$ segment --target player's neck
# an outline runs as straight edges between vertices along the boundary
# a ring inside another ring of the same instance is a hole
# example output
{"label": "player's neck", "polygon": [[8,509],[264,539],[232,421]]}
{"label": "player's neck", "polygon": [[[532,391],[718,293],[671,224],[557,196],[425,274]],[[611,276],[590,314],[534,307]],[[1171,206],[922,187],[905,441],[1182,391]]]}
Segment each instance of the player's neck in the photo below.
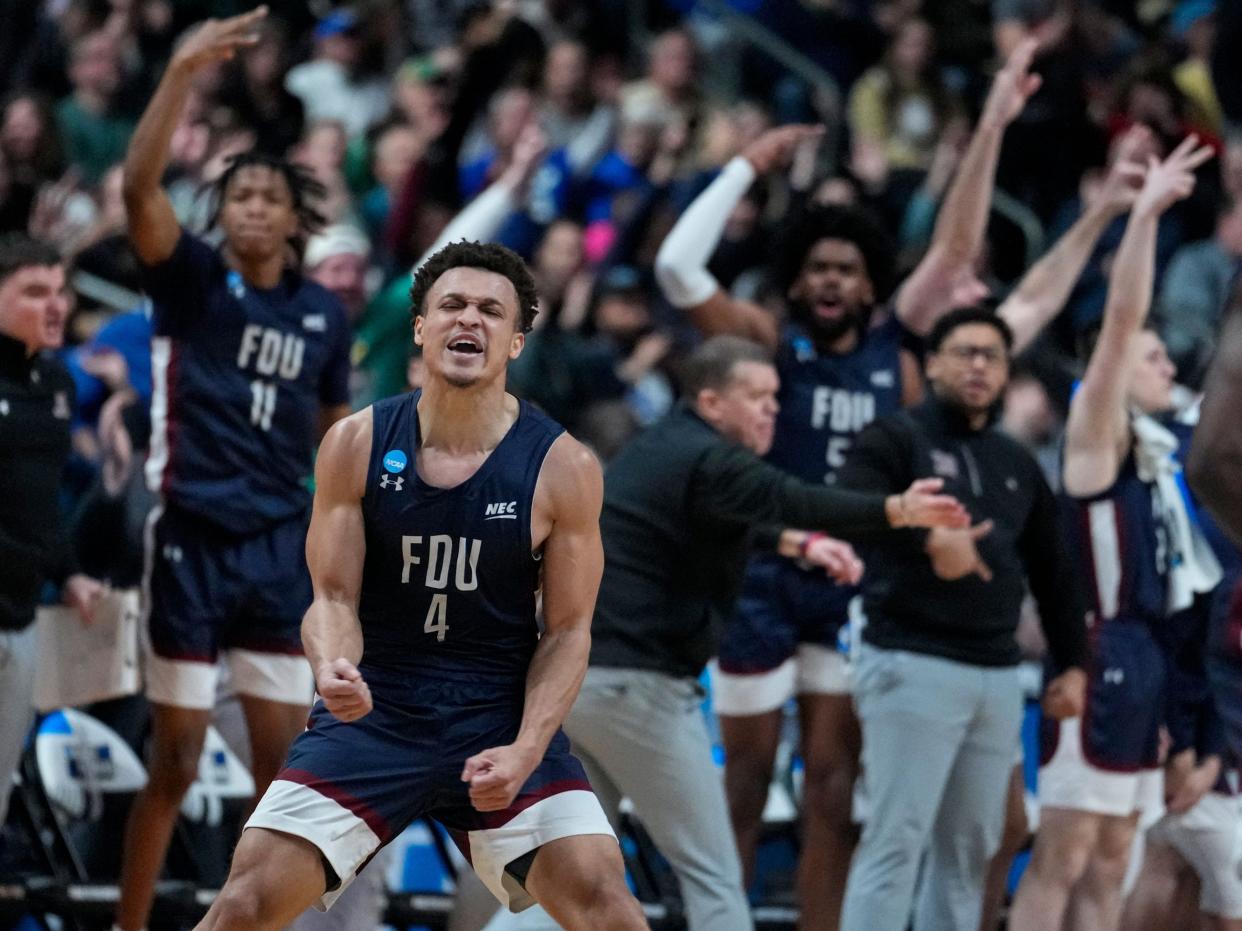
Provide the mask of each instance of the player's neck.
{"label": "player's neck", "polygon": [[418,405],[418,417],[422,446],[441,449],[451,453],[467,453],[495,449],[516,419],[518,411],[517,399],[507,394],[503,382],[461,389],[430,377],[424,386]]}
{"label": "player's neck", "polygon": [[817,347],[820,352],[831,354],[843,355],[854,351],[858,346],[861,338],[860,331],[854,327],[850,329],[833,339],[825,341]]}
{"label": "player's neck", "polygon": [[239,256],[226,242],[222,249],[222,253],[228,266],[241,274],[246,283],[258,288],[266,290],[274,288],[280,283],[285,269],[285,258],[283,254],[278,254],[259,260],[247,259]]}

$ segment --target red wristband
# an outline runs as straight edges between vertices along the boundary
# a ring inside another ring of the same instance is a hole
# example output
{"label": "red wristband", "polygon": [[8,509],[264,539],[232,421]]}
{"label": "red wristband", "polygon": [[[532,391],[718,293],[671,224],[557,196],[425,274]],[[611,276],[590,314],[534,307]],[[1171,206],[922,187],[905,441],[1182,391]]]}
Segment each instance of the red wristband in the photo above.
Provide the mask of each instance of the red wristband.
{"label": "red wristband", "polygon": [[819,540],[827,537],[827,534],[820,532],[812,532],[807,534],[798,546],[798,550],[799,558],[805,559],[809,547]]}

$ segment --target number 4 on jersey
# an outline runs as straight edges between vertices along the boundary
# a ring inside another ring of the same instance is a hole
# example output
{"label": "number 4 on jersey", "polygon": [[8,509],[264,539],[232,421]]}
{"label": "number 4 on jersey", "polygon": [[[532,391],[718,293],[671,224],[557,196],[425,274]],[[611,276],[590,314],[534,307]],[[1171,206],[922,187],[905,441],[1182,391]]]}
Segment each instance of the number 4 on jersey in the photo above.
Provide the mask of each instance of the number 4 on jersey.
{"label": "number 4 on jersey", "polygon": [[433,596],[430,603],[424,626],[424,633],[435,633],[438,642],[444,641],[448,629],[447,618],[447,594],[440,593]]}

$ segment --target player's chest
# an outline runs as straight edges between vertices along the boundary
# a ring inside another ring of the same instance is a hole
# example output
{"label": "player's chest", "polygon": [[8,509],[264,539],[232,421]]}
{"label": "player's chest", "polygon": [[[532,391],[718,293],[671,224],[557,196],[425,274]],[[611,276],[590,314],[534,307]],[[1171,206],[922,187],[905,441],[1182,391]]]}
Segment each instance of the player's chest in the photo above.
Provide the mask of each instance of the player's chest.
{"label": "player's chest", "polygon": [[448,587],[464,591],[475,590],[480,580],[502,576],[508,570],[532,563],[530,497],[526,490],[504,481],[483,482],[448,491],[430,488],[412,471],[380,472],[374,482],[364,509],[366,524],[368,560],[392,584],[420,586],[433,589]]}
{"label": "player's chest", "polygon": [[782,430],[802,433],[851,435],[860,431],[875,419],[900,410],[901,397],[900,372],[895,357],[891,366],[866,366],[844,361],[836,363],[822,359],[786,367],[781,374],[781,388],[778,398],[781,408],[778,418]]}
{"label": "player's chest", "polygon": [[207,316],[203,330],[193,342],[198,354],[217,366],[243,373],[246,377],[288,382],[315,381],[327,362],[329,351],[329,321],[326,313],[294,304],[275,306],[256,296],[242,300],[220,297],[218,312]]}

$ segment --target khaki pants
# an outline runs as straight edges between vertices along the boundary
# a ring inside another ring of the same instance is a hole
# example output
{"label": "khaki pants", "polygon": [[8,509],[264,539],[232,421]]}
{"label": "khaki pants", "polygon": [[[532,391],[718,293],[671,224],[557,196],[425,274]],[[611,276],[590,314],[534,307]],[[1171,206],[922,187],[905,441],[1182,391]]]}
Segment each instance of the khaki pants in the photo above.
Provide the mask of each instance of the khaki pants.
{"label": "khaki pants", "polygon": [[37,643],[36,629],[33,624],[21,631],[0,631],[0,825],[5,821],[14,774],[19,765],[34,714],[32,701],[36,663]]}
{"label": "khaki pants", "polygon": [[745,893],[721,774],[713,762],[711,742],[701,708],[703,693],[697,681],[641,670],[592,667],[564,727],[606,812],[614,819],[622,795],[631,799],[636,814],[679,878],[688,926],[693,931],[750,931],[754,926]]}

